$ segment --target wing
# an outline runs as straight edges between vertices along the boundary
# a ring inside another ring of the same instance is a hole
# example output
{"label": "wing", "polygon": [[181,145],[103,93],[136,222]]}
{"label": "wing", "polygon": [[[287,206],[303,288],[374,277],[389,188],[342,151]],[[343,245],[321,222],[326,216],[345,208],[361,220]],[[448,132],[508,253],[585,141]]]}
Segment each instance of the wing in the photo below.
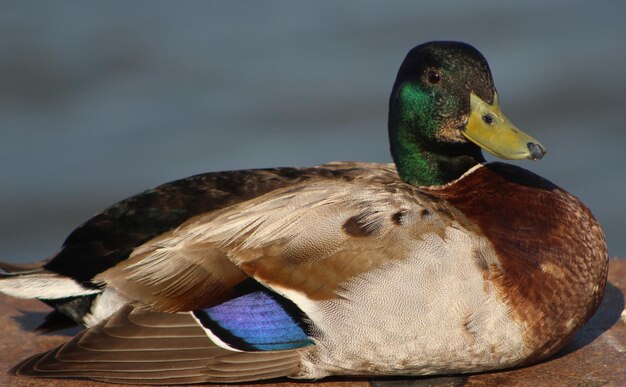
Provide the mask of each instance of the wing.
{"label": "wing", "polygon": [[[283,168],[260,170],[248,170],[203,174],[165,184],[120,202],[91,219],[71,233],[60,252],[52,259],[31,267],[4,264],[0,266],[7,274],[0,273],[0,291],[17,297],[41,299],[77,322],[89,326],[94,320],[88,314],[100,316],[109,315],[111,307],[107,307],[104,311],[97,311],[102,288],[92,282],[93,277],[127,259],[137,247],[150,240],[179,226],[190,218],[202,214],[211,214],[238,203],[252,199],[277,189],[319,178],[338,179],[352,179],[366,171],[373,172],[395,173],[388,165],[381,165],[345,162],[328,164],[311,168]],[[221,251],[198,245],[179,251],[177,263],[172,266],[184,269],[176,274],[194,284],[200,285],[190,291],[189,287],[180,288],[181,281],[172,279],[168,282],[167,269],[161,273],[165,292],[170,298],[169,304],[177,305],[176,309],[190,309],[191,305],[186,305],[186,301],[205,296],[204,304],[222,301],[232,296],[231,287],[246,277],[228,262]]]}
{"label": "wing", "polygon": [[394,260],[407,258],[424,232],[442,235],[458,214],[444,202],[426,195],[386,173],[373,176],[368,173],[353,179],[339,179],[319,178],[286,187],[212,213],[196,216],[178,227],[151,240],[134,250],[129,258],[95,277],[104,286],[113,288],[128,298],[155,310],[174,311],[200,309],[214,304],[213,300],[231,297],[226,293],[246,278],[251,277],[281,294],[293,291],[313,300],[337,297],[337,290],[348,280]]}
{"label": "wing", "polygon": [[243,352],[218,346],[208,336],[207,331],[190,312],[174,314],[147,311],[125,306],[105,321],[80,333],[67,343],[50,351],[25,360],[13,368],[13,373],[20,376],[59,378],[78,377],[125,384],[181,384],[206,382],[229,383],[281,377],[297,372],[300,356],[297,350]]}
{"label": "wing", "polygon": [[146,191],[118,203],[98,214],[76,229],[67,237],[60,252],[44,266],[48,270],[74,279],[79,282],[88,282],[96,275],[128,257],[134,248],[162,233],[177,227],[191,217],[202,213],[209,212],[255,197],[275,189],[297,182],[307,180],[310,176],[306,169],[290,168],[279,168],[275,169],[232,171],[202,174],[171,182]]}

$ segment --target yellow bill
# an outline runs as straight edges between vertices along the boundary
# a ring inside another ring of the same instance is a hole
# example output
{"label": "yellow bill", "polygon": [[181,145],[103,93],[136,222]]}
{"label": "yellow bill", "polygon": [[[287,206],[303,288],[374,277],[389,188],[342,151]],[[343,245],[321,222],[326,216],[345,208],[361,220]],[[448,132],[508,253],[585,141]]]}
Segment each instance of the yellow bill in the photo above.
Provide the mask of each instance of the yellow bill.
{"label": "yellow bill", "polygon": [[473,93],[472,93],[470,97],[470,106],[471,110],[469,119],[466,125],[461,131],[466,138],[492,154],[503,159],[540,159],[545,155],[546,151],[544,147],[538,141],[519,130],[504,116],[499,106],[497,93],[495,94],[492,106]]}

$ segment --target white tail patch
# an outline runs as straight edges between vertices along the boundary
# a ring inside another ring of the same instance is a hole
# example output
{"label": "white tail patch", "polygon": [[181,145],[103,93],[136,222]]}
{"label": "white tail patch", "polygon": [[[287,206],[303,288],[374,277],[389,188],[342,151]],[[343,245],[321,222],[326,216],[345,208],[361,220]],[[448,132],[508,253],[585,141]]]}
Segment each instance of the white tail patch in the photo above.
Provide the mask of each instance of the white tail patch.
{"label": "white tail patch", "polygon": [[54,273],[44,272],[13,276],[0,279],[0,292],[13,297],[20,298],[55,299],[101,293],[100,289],[92,289],[86,288],[70,278]]}

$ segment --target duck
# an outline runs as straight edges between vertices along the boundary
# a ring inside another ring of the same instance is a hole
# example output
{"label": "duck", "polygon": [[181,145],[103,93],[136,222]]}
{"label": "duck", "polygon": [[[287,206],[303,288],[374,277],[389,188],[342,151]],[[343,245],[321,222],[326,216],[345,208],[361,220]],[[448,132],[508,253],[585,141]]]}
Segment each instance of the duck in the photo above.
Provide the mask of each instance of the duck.
{"label": "duck", "polygon": [[85,328],[63,345],[25,359],[11,370],[18,377],[77,378],[128,384],[236,383],[278,378],[317,379],[333,376],[352,377],[412,376],[482,372],[530,365],[556,354],[599,307],[606,281],[608,257],[604,233],[590,211],[580,200],[549,181],[520,167],[500,162],[485,162],[483,150],[505,160],[541,159],[547,151],[543,145],[514,126],[502,112],[489,65],[479,50],[463,42],[433,41],[411,48],[399,68],[389,101],[388,132],[393,163],[333,162],[312,167],[259,169],[206,173],[167,183],[117,203],[73,230],[53,258],[27,265],[1,264],[0,292],[13,297],[39,299],[54,308],[41,327],[47,330],[69,322]]}

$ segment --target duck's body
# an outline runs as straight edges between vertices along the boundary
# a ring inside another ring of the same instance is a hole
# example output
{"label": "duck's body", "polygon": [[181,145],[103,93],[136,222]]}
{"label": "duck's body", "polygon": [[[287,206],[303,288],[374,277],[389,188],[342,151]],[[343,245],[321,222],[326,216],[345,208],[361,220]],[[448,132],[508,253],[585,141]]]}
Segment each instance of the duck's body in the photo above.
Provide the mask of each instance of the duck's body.
{"label": "duck's body", "polygon": [[[78,228],[67,239],[62,251],[40,268],[0,278],[0,291],[17,296],[40,298],[89,328],[60,349],[28,359],[14,369],[17,374],[48,377],[82,377],[128,383],[161,383],[236,382],[280,377],[319,378],[331,375],[417,375],[484,371],[522,365],[546,358],[559,350],[598,307],[606,280],[607,256],[603,233],[586,206],[548,181],[520,168],[500,163],[483,164],[479,153],[463,136],[480,143],[484,138],[474,122],[460,138],[441,122],[442,130],[416,145],[423,160],[408,152],[406,122],[423,118],[401,112],[390,116],[392,147],[400,175],[392,164],[337,162],[310,168],[285,168],[204,174],[167,184],[117,204]],[[456,107],[467,114],[490,107],[483,100],[497,100],[482,83],[473,92],[471,107]],[[401,95],[416,92],[397,81],[390,106],[420,99]],[[525,157],[540,158],[544,148],[524,136]],[[429,62],[429,46],[423,45],[419,63]],[[441,79],[426,68],[429,84],[438,85]],[[398,79],[411,63],[408,57]],[[442,67],[452,74],[460,67]],[[509,149],[493,151],[510,156]]]}

